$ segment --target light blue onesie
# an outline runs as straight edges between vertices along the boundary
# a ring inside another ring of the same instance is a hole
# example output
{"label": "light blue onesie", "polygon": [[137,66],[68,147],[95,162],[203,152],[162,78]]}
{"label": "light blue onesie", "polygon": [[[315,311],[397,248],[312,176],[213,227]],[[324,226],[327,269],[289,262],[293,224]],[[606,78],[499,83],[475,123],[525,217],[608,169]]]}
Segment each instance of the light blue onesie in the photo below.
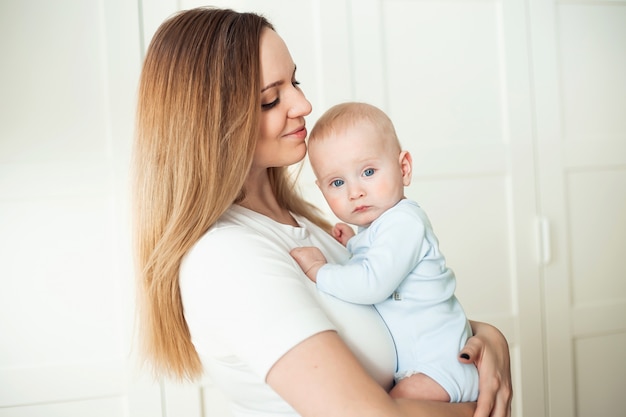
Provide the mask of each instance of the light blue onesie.
{"label": "light blue onesie", "polygon": [[426,213],[413,201],[404,199],[384,213],[367,228],[360,228],[358,233],[348,243],[347,247],[353,256],[345,265],[327,264],[317,272],[317,286],[320,290],[346,301],[361,304],[374,304],[387,325],[394,340],[398,359],[396,380],[417,373],[424,373],[440,384],[448,393],[452,402],[476,401],[478,394],[478,374],[474,365],[463,364],[458,361],[458,356],[468,337],[472,335],[470,327],[462,307],[454,295],[456,280],[453,271],[446,266],[445,259],[439,250],[438,242]]}

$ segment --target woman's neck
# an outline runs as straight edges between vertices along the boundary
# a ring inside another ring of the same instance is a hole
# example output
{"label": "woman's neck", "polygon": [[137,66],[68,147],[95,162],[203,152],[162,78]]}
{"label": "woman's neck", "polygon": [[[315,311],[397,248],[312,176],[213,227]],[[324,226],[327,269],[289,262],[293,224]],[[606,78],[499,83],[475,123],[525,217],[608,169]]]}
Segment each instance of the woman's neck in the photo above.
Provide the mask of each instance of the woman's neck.
{"label": "woman's neck", "polygon": [[245,195],[244,199],[238,203],[241,206],[266,216],[275,221],[280,223],[295,226],[299,225],[288,210],[280,205],[273,191],[267,175],[267,170],[259,175],[254,175],[250,174],[244,185]]}

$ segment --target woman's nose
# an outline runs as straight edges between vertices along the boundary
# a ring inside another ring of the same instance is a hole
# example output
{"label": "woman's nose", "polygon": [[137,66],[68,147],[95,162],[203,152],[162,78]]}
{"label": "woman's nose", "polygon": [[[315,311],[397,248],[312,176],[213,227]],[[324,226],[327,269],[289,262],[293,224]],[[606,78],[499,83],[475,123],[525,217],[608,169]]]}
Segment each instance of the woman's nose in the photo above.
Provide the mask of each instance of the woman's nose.
{"label": "woman's nose", "polygon": [[298,89],[293,89],[294,92],[292,100],[291,106],[288,112],[288,117],[293,118],[303,117],[309,115],[312,110],[312,106],[310,102],[306,98],[303,92]]}

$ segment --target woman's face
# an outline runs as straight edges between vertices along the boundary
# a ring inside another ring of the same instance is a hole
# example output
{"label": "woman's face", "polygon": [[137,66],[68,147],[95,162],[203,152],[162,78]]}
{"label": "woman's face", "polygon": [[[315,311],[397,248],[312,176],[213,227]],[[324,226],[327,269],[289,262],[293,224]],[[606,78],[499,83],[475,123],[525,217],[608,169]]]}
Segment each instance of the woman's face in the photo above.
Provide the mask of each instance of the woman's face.
{"label": "woman's face", "polygon": [[267,28],[262,31],[260,42],[261,90],[261,101],[262,105],[259,138],[256,147],[253,165],[262,168],[289,166],[303,159],[306,153],[305,139],[307,135],[304,117],[311,112],[311,104],[307,101],[296,80],[296,68],[292,58],[284,42],[277,33]]}

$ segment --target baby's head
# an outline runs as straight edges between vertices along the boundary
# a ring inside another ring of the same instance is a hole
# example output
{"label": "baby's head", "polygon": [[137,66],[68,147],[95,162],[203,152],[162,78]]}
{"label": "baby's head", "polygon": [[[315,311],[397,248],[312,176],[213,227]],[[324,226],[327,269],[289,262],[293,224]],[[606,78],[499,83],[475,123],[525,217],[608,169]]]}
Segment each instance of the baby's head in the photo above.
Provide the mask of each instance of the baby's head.
{"label": "baby's head", "polygon": [[360,226],[367,227],[385,211],[399,202],[404,196],[404,187],[409,185],[411,180],[411,156],[407,151],[402,150],[392,122],[386,114],[376,107],[368,104],[349,102],[332,107],[320,117],[311,132],[308,145],[309,158],[317,180],[317,184],[335,215],[344,222]]}

